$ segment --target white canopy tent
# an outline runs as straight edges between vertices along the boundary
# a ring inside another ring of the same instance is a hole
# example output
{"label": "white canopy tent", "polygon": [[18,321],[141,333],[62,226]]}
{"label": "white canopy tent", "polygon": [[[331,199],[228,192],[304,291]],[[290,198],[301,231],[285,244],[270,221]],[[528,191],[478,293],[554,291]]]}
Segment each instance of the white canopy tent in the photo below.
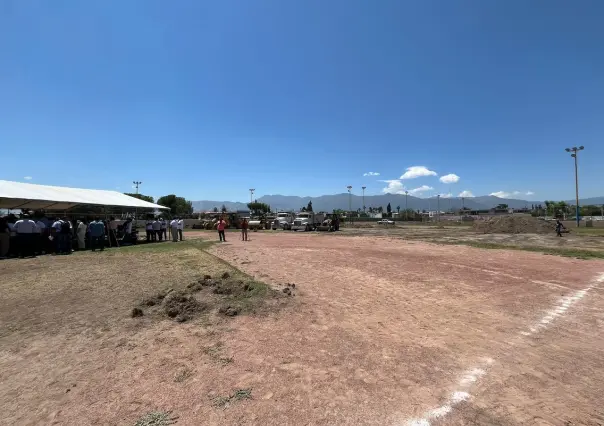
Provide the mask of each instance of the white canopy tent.
{"label": "white canopy tent", "polygon": [[117,207],[144,208],[166,210],[170,208],[131,197],[117,191],[97,190],[50,186],[0,180],[0,209],[18,209],[27,210],[31,209],[66,210],[78,205],[97,205]]}

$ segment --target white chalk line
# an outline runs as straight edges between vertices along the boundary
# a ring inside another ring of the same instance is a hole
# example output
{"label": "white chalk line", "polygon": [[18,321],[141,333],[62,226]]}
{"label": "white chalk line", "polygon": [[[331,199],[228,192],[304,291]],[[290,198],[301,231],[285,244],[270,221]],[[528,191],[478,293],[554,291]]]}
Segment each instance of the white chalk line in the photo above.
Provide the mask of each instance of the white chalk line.
{"label": "white chalk line", "polygon": [[[458,390],[452,393],[443,405],[429,410],[420,418],[409,419],[406,423],[407,426],[430,426],[432,421],[441,419],[453,411],[455,405],[470,399],[471,395],[468,393],[469,387],[481,377],[486,374],[486,368],[494,362],[492,358],[485,358],[482,363],[483,368],[474,368],[465,372],[462,376],[458,383]],[[580,301],[588,292],[604,282],[604,273],[600,273],[585,289],[579,290],[568,296],[562,297],[557,305],[551,310],[538,322],[529,328],[529,331],[521,331],[519,334],[527,337],[544,330],[550,325],[553,320],[565,314],[568,309],[574,304]]]}
{"label": "white chalk line", "polygon": [[463,373],[458,383],[458,389],[450,395],[444,404],[438,407],[431,409],[425,413],[422,418],[411,419],[407,423],[408,426],[430,426],[431,421],[442,419],[452,411],[455,405],[467,400],[471,397],[468,391],[470,386],[475,383],[478,379],[486,374],[486,368],[493,364],[494,360],[490,358],[485,358],[480,363],[481,367],[473,368]]}
{"label": "white chalk line", "polygon": [[547,328],[555,319],[564,315],[569,308],[581,300],[588,292],[604,282],[604,272],[595,278],[590,285],[583,289],[576,291],[570,295],[565,296],[558,300],[558,304],[556,305],[543,316],[538,322],[534,324],[527,330],[519,332],[521,335],[527,337],[537,333]]}

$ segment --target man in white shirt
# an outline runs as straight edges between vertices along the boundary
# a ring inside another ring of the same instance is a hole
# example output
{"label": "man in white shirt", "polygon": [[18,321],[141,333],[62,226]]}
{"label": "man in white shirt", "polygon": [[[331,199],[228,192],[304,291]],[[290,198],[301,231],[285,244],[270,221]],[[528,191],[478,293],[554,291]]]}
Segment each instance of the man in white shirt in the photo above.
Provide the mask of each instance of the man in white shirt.
{"label": "man in white shirt", "polygon": [[153,240],[157,240],[162,241],[161,224],[161,218],[156,218],[152,223],[152,228],[154,236],[153,235]]}
{"label": "man in white shirt", "polygon": [[178,230],[179,240],[182,241],[183,239],[184,221],[182,218],[179,218],[178,221]]}
{"label": "man in white shirt", "polygon": [[[162,219],[161,221],[160,230],[163,235],[164,240],[168,241],[167,240],[168,238],[167,236],[167,232],[168,222],[166,219]],[[161,238],[160,236],[160,240],[161,242]]]}
{"label": "man in white shirt", "polygon": [[153,223],[151,220],[147,220],[145,224],[146,236],[146,241],[148,242],[155,241],[155,234],[153,231]]}
{"label": "man in white shirt", "polygon": [[130,237],[132,232],[132,221],[129,217],[124,224],[124,231],[127,236]]}
{"label": "man in white shirt", "polygon": [[15,223],[13,228],[16,233],[17,252],[19,257],[30,256],[35,256],[35,241],[32,239],[40,234],[38,233],[36,223],[28,217],[30,216],[26,214],[22,216],[22,218]]}
{"label": "man in white shirt", "polygon": [[178,219],[174,218],[170,223],[171,232],[172,236],[172,241],[174,242],[178,242]]}
{"label": "man in white shirt", "polygon": [[117,242],[117,238],[118,224],[115,218],[116,217],[111,216],[110,219],[108,226],[108,230],[109,242],[110,247],[115,247],[118,245]]}

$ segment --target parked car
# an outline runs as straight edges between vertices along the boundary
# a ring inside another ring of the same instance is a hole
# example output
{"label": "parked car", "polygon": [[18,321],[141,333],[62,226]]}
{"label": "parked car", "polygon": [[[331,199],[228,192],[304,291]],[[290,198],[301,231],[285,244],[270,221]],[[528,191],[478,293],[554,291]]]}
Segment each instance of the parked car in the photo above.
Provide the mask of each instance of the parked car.
{"label": "parked car", "polygon": [[377,224],[388,225],[394,225],[395,223],[394,221],[387,219],[382,219],[378,221]]}

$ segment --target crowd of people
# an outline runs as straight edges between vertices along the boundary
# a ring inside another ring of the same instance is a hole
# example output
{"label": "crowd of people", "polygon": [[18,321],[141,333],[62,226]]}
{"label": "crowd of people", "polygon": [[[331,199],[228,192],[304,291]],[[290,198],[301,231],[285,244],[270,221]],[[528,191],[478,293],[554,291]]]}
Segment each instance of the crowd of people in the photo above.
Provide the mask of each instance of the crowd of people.
{"label": "crowd of people", "polygon": [[168,237],[168,225],[169,225],[173,243],[174,242],[183,241],[184,219],[182,218],[175,218],[169,222],[166,220],[161,218],[151,219],[147,220],[145,225],[147,242],[163,241],[167,241]]}
{"label": "crowd of people", "polygon": [[44,254],[70,254],[76,250],[83,250],[89,248],[93,250],[99,249],[103,250],[107,245],[113,247],[135,243],[136,234],[133,230],[133,222],[130,218],[120,223],[112,216],[108,221],[97,218],[90,221],[84,218],[71,221],[68,217],[49,217],[43,214],[37,215],[23,214],[19,217],[12,214],[0,218],[0,259],[11,257],[27,257]]}
{"label": "crowd of people", "polygon": [[[9,257],[27,257],[45,254],[70,254],[76,250],[104,250],[107,246],[116,247],[123,245],[135,244],[138,238],[133,220],[129,218],[122,222],[112,217],[107,221],[97,217],[92,220],[84,219],[71,219],[67,217],[49,217],[43,213],[37,214],[23,214],[19,217],[13,214],[0,218],[0,260]],[[183,233],[185,226],[184,218],[176,218],[169,220],[159,217],[145,221],[146,240],[148,243],[166,241],[170,238],[174,242],[183,241]],[[216,225],[220,241],[226,242],[225,230],[227,223],[221,216]],[[248,238],[248,220],[243,218],[241,225],[241,239],[246,242]]]}

